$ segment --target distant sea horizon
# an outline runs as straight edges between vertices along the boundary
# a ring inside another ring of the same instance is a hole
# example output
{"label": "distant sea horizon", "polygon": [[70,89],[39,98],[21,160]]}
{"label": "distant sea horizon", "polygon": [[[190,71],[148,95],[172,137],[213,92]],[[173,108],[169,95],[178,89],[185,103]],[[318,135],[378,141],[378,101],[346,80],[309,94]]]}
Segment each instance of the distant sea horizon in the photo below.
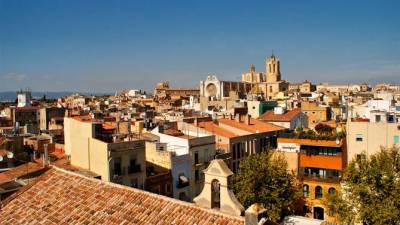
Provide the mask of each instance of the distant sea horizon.
{"label": "distant sea horizon", "polygon": [[[56,99],[77,93],[90,96],[91,95],[97,96],[106,95],[113,95],[116,93],[97,93],[69,91],[32,91],[32,98],[35,99],[39,99],[43,97],[45,94],[47,99]],[[17,96],[17,91],[0,91],[0,102],[13,102],[16,100]]]}

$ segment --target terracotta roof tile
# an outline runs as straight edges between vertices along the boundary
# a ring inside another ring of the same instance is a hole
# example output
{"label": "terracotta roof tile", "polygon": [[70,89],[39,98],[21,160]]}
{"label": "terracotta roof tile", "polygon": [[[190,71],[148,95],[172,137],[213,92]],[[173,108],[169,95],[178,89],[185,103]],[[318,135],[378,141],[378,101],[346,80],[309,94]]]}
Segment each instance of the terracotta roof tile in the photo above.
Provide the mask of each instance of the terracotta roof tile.
{"label": "terracotta roof tile", "polygon": [[37,179],[34,184],[21,190],[8,198],[0,210],[0,224],[108,224],[177,224],[213,224],[244,225],[244,218],[226,215],[214,210],[200,208],[191,203],[186,203],[181,201],[135,189],[82,176],[53,167]]}
{"label": "terracotta roof tile", "polygon": [[[263,132],[270,132],[274,131],[285,130],[286,128],[280,126],[265,122],[259,121],[255,119],[250,119],[250,125],[248,125],[244,122],[237,122],[236,120],[227,119],[226,118],[222,119],[219,119],[218,121],[227,125],[233,127],[252,133]],[[244,119],[240,120],[244,121]]]}
{"label": "terracotta roof tile", "polygon": [[0,174],[0,183],[5,183],[28,174],[36,172],[43,169],[43,167],[36,163],[30,162],[18,166]]}
{"label": "terracotta roof tile", "polygon": [[296,116],[300,113],[301,113],[301,109],[297,108],[286,112],[283,114],[275,114],[273,110],[268,111],[263,114],[258,118],[259,120],[268,121],[290,121]]}
{"label": "terracotta roof tile", "polygon": [[231,138],[236,137],[238,136],[233,133],[232,132],[220,127],[212,121],[205,121],[203,122],[199,122],[199,127],[204,129],[214,134],[228,138]]}

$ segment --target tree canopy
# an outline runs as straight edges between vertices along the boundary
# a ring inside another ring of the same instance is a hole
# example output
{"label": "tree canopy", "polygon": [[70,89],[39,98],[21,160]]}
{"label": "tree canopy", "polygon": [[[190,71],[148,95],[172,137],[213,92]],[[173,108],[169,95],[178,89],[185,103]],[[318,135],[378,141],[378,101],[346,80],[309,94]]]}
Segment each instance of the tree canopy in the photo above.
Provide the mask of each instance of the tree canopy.
{"label": "tree canopy", "polygon": [[381,151],[369,157],[363,154],[351,161],[343,176],[343,187],[341,192],[327,199],[329,207],[332,213],[336,214],[341,224],[353,224],[357,223],[366,224],[400,224],[400,152],[399,148],[391,148],[387,149],[381,149]]}
{"label": "tree canopy", "polygon": [[255,203],[262,203],[267,210],[269,219],[276,222],[280,220],[285,216],[292,213],[295,209],[294,202],[301,198],[300,189],[296,185],[295,176],[287,170],[288,166],[284,156],[279,153],[273,153],[269,151],[258,154],[252,155],[241,161],[238,172],[233,176],[233,190],[237,198],[245,208],[246,208]]}

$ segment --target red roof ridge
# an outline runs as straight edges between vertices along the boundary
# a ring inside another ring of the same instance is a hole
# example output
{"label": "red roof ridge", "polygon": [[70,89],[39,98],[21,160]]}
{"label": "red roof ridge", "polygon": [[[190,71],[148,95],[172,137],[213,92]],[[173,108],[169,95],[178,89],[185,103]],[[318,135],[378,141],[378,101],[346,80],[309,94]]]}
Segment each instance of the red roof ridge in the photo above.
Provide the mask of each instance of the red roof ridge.
{"label": "red roof ridge", "polygon": [[[244,218],[223,213],[216,210],[199,207],[193,203],[184,202],[179,200],[160,195],[159,195],[142,190],[114,183],[108,182],[78,174],[53,165],[49,167],[50,169],[33,182],[11,196],[7,199],[5,204],[2,204],[0,214],[7,215],[7,211],[14,210],[19,210],[17,209],[11,209],[12,205],[7,208],[7,205],[12,203],[17,197],[22,195],[41,181],[45,186],[49,178],[50,180],[53,174],[55,178],[65,178],[62,174],[92,182],[92,184],[103,184],[99,187],[94,185],[93,187],[99,188],[103,188],[104,191],[111,190],[110,187],[119,189],[122,194],[118,197],[123,197],[127,198],[131,195],[136,193],[143,197],[151,197],[146,200],[161,200],[166,204],[170,203],[178,205],[168,205],[173,208],[168,209],[168,207],[162,209],[159,216],[165,217],[165,220],[169,218],[169,211],[173,214],[179,206],[179,210],[184,210],[187,214],[187,221],[183,218],[176,218],[182,222],[185,221],[186,223],[179,223],[182,224],[191,224],[193,219],[211,222],[212,221],[219,217],[222,220],[229,220],[223,224],[244,224]],[[66,186],[70,182],[74,182],[91,187],[90,183],[83,182],[73,179],[66,179]],[[196,214],[200,213],[193,210],[199,210],[206,214],[201,218],[196,218]],[[154,218],[148,214],[148,219],[144,218],[138,218],[141,222],[145,222]],[[44,218],[38,218],[34,217],[31,222],[37,222],[46,219]],[[129,206],[133,209],[136,209],[140,207],[139,205],[135,206]],[[90,215],[88,219],[79,220],[80,223],[90,219]],[[10,221],[10,218],[4,217],[4,221]],[[10,215],[13,219],[11,221],[19,223]],[[105,208],[106,209],[112,205],[108,204]],[[20,204],[20,202],[16,200],[15,204]],[[75,190],[79,193],[79,188]],[[50,199],[45,199],[42,201],[47,201]],[[37,193],[35,194],[39,195],[42,193]],[[203,217],[208,214],[210,214],[204,218]],[[126,193],[122,190],[128,191]],[[33,204],[31,202],[27,204]],[[62,208],[62,205],[58,206]],[[181,214],[185,216],[185,213]]]}
{"label": "red roof ridge", "polygon": [[85,176],[81,174],[66,170],[62,168],[55,166],[51,166],[51,168],[53,168],[57,170],[71,175],[76,176],[92,181],[105,184],[113,187],[120,188],[131,191],[135,191],[141,193],[154,197],[168,201],[174,202],[178,204],[181,204],[186,206],[193,207],[200,209],[204,211],[217,214],[221,216],[224,216],[229,218],[240,219],[244,221],[244,218],[227,214],[220,212],[216,210],[204,208],[196,205],[193,203],[191,203],[168,197],[166,196],[160,195],[143,190],[111,182],[109,182]]}

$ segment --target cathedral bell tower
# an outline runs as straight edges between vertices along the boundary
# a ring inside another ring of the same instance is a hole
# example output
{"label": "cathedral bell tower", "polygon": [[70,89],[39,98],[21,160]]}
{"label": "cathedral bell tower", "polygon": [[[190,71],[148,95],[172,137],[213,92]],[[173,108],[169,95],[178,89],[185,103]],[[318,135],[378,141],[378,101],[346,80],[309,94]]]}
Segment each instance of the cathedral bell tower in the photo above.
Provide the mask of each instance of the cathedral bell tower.
{"label": "cathedral bell tower", "polygon": [[272,55],[266,59],[266,79],[267,83],[271,83],[280,81],[281,79],[280,66],[280,62],[278,58],[272,53]]}

